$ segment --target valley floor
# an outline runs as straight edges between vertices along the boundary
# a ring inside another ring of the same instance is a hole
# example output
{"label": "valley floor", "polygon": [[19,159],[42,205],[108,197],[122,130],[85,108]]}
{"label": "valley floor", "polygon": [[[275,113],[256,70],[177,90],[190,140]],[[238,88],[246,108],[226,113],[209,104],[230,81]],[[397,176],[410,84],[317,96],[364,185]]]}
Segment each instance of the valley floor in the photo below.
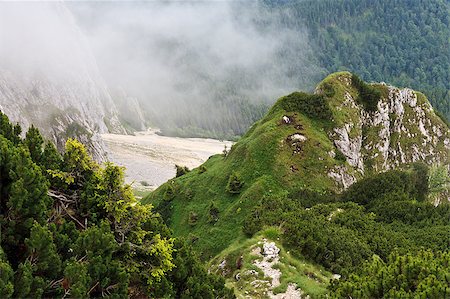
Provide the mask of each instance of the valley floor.
{"label": "valley floor", "polygon": [[102,138],[107,146],[109,160],[121,166],[126,167],[126,182],[132,184],[133,188],[144,190],[151,190],[155,189],[162,184],[175,176],[175,164],[182,166],[186,166],[191,169],[199,166],[212,155],[221,153],[226,145],[229,149],[232,143],[228,141],[221,141],[212,139],[168,137],[158,135],[153,131],[145,131],[143,132],[137,132],[133,135],[102,134]]}

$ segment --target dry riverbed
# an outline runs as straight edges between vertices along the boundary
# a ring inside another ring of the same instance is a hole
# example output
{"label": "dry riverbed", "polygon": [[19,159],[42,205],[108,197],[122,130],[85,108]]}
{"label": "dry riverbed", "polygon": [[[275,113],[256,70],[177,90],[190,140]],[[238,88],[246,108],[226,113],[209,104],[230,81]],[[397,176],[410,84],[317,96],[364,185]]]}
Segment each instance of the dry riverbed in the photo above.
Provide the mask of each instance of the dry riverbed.
{"label": "dry riverbed", "polygon": [[102,134],[102,138],[107,146],[109,160],[121,166],[126,167],[126,182],[132,184],[133,188],[144,190],[153,190],[168,180],[175,176],[175,164],[185,166],[191,169],[199,166],[212,155],[220,153],[224,150],[225,144],[229,149],[232,143],[228,141],[221,141],[212,139],[192,138],[183,138],[160,136],[153,131],[147,131],[145,132],[138,132],[132,135]]}

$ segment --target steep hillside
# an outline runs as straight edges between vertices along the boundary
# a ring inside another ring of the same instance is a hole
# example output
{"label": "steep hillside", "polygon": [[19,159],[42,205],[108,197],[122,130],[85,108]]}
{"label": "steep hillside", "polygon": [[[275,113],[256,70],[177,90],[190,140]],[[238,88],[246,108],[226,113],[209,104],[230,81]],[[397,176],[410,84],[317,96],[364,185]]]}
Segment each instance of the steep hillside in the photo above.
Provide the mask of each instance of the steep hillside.
{"label": "steep hillside", "polygon": [[213,156],[200,167],[163,185],[144,201],[154,204],[177,235],[190,236],[195,246],[207,260],[211,258],[229,245],[232,241],[245,238],[242,228],[244,220],[264,198],[294,197],[314,202],[332,198],[362,178],[394,168],[407,169],[412,162],[449,164],[450,137],[448,127],[434,112],[426,98],[421,94],[408,89],[400,89],[382,84],[366,84],[350,73],[344,72],[330,75],[318,85],[315,94],[296,93],[280,98],[265,117],[254,125],[226,154]]}
{"label": "steep hillside", "polygon": [[[32,124],[40,128],[43,134],[54,142],[62,150],[68,137],[76,137],[84,143],[90,145],[90,150],[99,161],[104,155],[103,144],[97,134],[110,131],[115,132],[124,132],[118,118],[118,114],[107,88],[100,74],[87,42],[77,26],[73,17],[63,3],[37,3],[33,4],[9,3],[2,3],[0,13],[0,34],[1,38],[0,55],[2,57],[0,75],[0,110],[9,115],[11,121],[21,123],[25,129]],[[33,14],[29,13],[32,8]]]}

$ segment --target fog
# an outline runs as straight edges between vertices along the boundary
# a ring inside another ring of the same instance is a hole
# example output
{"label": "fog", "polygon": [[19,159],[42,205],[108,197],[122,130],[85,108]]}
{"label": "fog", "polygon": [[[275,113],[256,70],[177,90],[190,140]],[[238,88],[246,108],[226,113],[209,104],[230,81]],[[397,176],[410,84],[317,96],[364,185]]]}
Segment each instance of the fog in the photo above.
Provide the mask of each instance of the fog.
{"label": "fog", "polygon": [[62,3],[52,2],[1,2],[0,7],[0,65],[2,73],[6,72],[11,75],[31,80],[42,79],[65,81],[74,79],[75,75],[80,77],[95,74],[95,59],[91,54],[87,40],[81,32],[73,15]]}
{"label": "fog", "polygon": [[300,26],[289,28],[285,24],[292,20],[288,12],[270,9],[256,2],[216,2],[146,2],[71,3],[70,7],[88,38],[102,73],[114,93],[138,98],[151,124],[164,127],[198,126],[208,130],[232,130],[236,133],[242,133],[254,119],[260,117],[261,108],[245,116],[240,110],[248,102],[257,106],[263,103],[271,103],[278,97],[294,90],[309,89],[317,82],[320,71],[316,64],[306,33]]}
{"label": "fog", "polygon": [[[258,2],[228,2],[224,1],[182,2],[52,2],[0,3],[0,66],[3,72],[12,72],[24,78],[41,76],[59,81],[96,77],[96,81],[106,81],[109,91],[119,108],[123,121],[136,128],[140,126],[144,117],[147,125],[162,127],[166,133],[216,136],[223,137],[241,134],[280,96],[299,89],[310,90],[320,78],[322,71],[317,65],[304,26],[286,11],[268,8]],[[137,117],[137,110],[141,110],[143,116]]]}

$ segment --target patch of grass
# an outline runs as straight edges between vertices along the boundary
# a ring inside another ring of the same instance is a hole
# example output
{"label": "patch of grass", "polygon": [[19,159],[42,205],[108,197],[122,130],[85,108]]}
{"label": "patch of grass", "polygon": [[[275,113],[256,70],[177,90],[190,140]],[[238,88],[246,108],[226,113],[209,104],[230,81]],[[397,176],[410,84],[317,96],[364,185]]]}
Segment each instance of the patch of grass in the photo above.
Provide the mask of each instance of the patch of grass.
{"label": "patch of grass", "polygon": [[280,262],[275,267],[281,271],[280,286],[279,286],[273,290],[274,294],[282,293],[286,291],[288,285],[292,283],[296,284],[300,289],[313,298],[317,298],[323,296],[328,292],[327,288],[332,274],[325,270],[321,267],[299,259],[294,257],[290,253],[284,250],[280,252]]}
{"label": "patch of grass", "polygon": [[[233,288],[237,297],[240,298],[247,295],[253,298],[266,298],[270,283],[270,279],[264,276],[263,271],[253,264],[255,260],[263,259],[261,255],[255,255],[253,252],[256,247],[260,247],[262,253],[262,240],[265,238],[269,242],[275,242],[277,247],[280,248],[280,262],[273,267],[278,268],[282,273],[280,280],[281,285],[272,290],[275,294],[285,292],[289,283],[294,283],[305,293],[311,296],[311,298],[317,298],[326,294],[331,274],[320,267],[298,258],[290,254],[281,244],[279,240],[282,235],[282,231],[278,228],[274,227],[268,227],[250,239],[236,241],[218,255],[209,263],[209,267],[212,271],[220,274],[224,271],[218,267],[224,260],[226,265],[225,275],[227,286]],[[242,264],[240,269],[236,269],[235,261],[242,256]],[[236,274],[240,279],[236,281]],[[261,281],[255,283],[255,280]]]}

